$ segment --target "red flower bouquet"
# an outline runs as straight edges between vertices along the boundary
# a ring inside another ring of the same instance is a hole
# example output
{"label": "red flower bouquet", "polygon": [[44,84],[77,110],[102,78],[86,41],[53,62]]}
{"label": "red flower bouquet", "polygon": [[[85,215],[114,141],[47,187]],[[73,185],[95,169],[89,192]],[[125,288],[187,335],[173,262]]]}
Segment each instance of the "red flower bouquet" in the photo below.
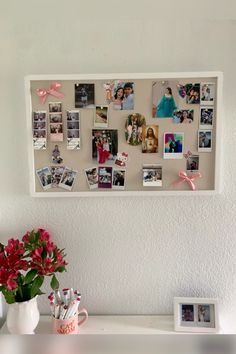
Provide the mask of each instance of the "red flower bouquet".
{"label": "red flower bouquet", "polygon": [[45,229],[38,229],[37,231],[33,230],[27,233],[22,237],[22,241],[15,239],[10,239],[6,246],[0,243],[0,290],[3,294],[7,303],[22,302],[27,301],[33,298],[37,295],[43,294],[40,289],[44,281],[44,276],[51,276],[52,278],[50,284],[53,290],[58,289],[59,287],[59,283],[55,275],[56,272],[64,272],[67,264],[64,259],[65,255],[63,251],[56,246],[51,240],[50,234]]}

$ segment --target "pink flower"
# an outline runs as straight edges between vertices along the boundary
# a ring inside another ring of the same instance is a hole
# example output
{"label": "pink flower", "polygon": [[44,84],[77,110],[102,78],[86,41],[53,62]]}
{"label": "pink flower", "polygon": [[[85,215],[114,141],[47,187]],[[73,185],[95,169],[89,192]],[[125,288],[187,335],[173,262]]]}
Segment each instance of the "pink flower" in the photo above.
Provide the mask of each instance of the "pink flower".
{"label": "pink flower", "polygon": [[16,289],[17,288],[17,284],[16,279],[17,279],[17,275],[13,274],[11,275],[10,275],[7,281],[7,289],[10,291],[12,291]]}
{"label": "pink flower", "polygon": [[2,267],[0,269],[0,284],[5,285],[6,285],[8,290],[13,290],[17,288],[17,284],[16,280],[18,276],[18,272],[14,271],[10,271]]}
{"label": "pink flower", "polygon": [[22,238],[22,240],[24,243],[28,243],[29,241],[30,232],[28,231]]}
{"label": "pink flower", "polygon": [[37,248],[30,252],[30,258],[31,256],[33,260],[35,257],[40,257],[41,259],[41,255],[43,251],[43,247],[38,247],[40,248]]}
{"label": "pink flower", "polygon": [[45,246],[46,251],[51,255],[51,254],[56,247],[56,245],[52,242],[49,241]]}
{"label": "pink flower", "polygon": [[38,231],[40,234],[40,240],[41,242],[46,241],[46,242],[50,241],[51,237],[48,231],[44,229],[38,229]]}
{"label": "pink flower", "polygon": [[23,245],[24,247],[23,243],[19,243],[21,242],[17,239],[15,241],[13,238],[9,240],[7,246],[5,247],[5,251],[9,254],[17,254],[21,255],[24,254],[25,251]]}

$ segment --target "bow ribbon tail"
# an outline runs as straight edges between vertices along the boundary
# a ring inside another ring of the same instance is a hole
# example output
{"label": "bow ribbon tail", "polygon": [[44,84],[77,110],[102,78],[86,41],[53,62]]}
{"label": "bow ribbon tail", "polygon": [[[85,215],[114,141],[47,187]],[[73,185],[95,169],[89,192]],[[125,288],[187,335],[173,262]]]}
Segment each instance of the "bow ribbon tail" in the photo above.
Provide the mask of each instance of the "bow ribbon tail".
{"label": "bow ribbon tail", "polygon": [[189,185],[193,191],[197,189],[196,188],[195,184],[194,184],[192,179],[191,178],[187,178],[186,180]]}
{"label": "bow ribbon tail", "polygon": [[64,94],[55,90],[56,89],[50,89],[49,92],[49,94],[55,97],[59,98],[63,98],[64,96]]}

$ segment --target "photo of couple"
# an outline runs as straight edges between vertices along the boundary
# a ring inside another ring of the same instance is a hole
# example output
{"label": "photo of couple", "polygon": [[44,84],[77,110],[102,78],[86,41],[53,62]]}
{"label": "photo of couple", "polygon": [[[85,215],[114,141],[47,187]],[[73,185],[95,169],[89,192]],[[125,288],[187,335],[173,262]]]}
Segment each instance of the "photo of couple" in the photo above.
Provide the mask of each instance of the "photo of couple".
{"label": "photo of couple", "polygon": [[115,84],[113,91],[113,98],[112,96],[113,108],[115,110],[133,110],[134,108],[134,83],[132,82],[119,82]]}

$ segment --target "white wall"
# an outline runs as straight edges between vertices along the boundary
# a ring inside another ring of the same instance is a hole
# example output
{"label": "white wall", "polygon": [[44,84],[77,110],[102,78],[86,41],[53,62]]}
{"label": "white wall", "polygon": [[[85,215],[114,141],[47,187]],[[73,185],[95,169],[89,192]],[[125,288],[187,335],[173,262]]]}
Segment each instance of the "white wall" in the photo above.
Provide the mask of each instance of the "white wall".
{"label": "white wall", "polygon": [[[235,157],[235,84],[236,80],[235,63],[235,8],[234,1],[220,4],[213,0],[196,2],[182,1],[139,0],[119,1],[110,0],[90,1],[20,1],[0,1],[0,89],[1,93],[0,116],[1,125],[0,154],[1,167],[0,182],[0,200],[1,242],[5,242],[10,237],[23,235],[26,230],[41,226],[49,229],[58,245],[66,247],[69,262],[68,273],[60,277],[62,286],[74,286],[81,290],[84,302],[90,313],[121,314],[171,314],[173,296],[203,296],[219,298],[222,324],[226,331],[236,331],[236,312],[235,303],[236,281],[235,272],[236,266],[235,211],[236,190],[235,177],[236,172]],[[23,79],[26,74],[133,72],[190,71],[207,71],[220,70],[224,72],[224,100],[222,164],[223,194],[213,197],[164,197],[152,199],[147,198],[45,199],[39,200],[30,198],[28,190],[29,176],[27,159],[26,126]],[[41,297],[40,304],[42,314],[48,312],[46,297]]]}

